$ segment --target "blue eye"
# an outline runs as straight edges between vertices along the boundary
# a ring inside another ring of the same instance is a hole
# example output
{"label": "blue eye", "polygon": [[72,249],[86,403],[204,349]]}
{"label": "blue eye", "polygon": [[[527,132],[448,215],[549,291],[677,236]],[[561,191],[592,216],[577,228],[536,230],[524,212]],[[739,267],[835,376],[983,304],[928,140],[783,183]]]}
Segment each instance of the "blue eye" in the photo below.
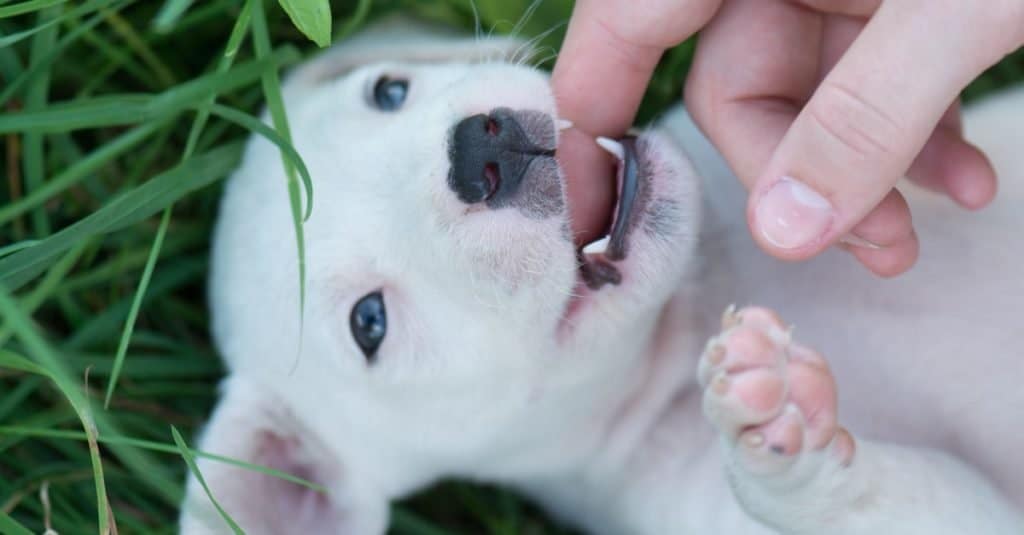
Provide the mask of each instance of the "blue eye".
{"label": "blue eye", "polygon": [[387,329],[387,317],[383,297],[381,291],[375,291],[361,298],[353,307],[350,313],[350,329],[353,337],[368,362],[372,363],[375,359],[376,352],[386,335]]}
{"label": "blue eye", "polygon": [[409,84],[408,80],[381,76],[375,83],[373,89],[373,101],[377,108],[384,111],[394,111],[400,108],[405,101],[408,91]]}

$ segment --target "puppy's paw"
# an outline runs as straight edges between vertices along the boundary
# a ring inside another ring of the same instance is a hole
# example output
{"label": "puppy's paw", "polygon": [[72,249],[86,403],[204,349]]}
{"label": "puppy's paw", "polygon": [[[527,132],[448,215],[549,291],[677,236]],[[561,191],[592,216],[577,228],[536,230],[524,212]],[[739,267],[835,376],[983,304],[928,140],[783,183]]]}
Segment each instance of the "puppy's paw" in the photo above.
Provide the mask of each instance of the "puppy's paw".
{"label": "puppy's paw", "polygon": [[836,385],[826,362],[818,353],[793,341],[790,331],[772,310],[750,307],[739,311],[727,310],[723,317],[723,331],[708,342],[699,366],[699,380],[704,389],[703,404],[705,415],[721,434],[732,459],[733,477],[800,479],[817,472],[825,463],[838,468],[852,463],[855,447],[853,437],[836,423]]}

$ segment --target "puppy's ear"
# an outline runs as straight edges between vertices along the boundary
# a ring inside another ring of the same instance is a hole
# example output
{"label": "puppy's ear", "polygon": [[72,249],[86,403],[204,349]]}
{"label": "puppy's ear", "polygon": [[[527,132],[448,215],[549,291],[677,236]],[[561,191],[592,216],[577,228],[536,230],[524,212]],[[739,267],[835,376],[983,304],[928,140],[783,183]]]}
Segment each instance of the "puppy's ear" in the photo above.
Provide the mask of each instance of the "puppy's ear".
{"label": "puppy's ear", "polygon": [[[284,407],[249,383],[233,378],[224,383],[225,393],[205,431],[199,445],[201,451],[278,470],[325,487],[324,493],[272,476],[212,459],[196,459],[199,469],[213,496],[238,525],[249,535],[335,533],[383,533],[387,523],[387,500],[360,486],[341,460],[334,457],[290,415]],[[231,533],[230,528],[217,511],[200,484],[190,475],[180,521],[181,535]]]}
{"label": "puppy's ear", "polygon": [[294,90],[318,85],[339,77],[359,66],[388,61],[396,61],[420,63],[513,61],[517,58],[529,57],[532,48],[523,40],[506,36],[477,37],[443,27],[433,25],[404,16],[397,16],[383,19],[354,36],[333,46],[291,72],[288,77],[288,85]]}

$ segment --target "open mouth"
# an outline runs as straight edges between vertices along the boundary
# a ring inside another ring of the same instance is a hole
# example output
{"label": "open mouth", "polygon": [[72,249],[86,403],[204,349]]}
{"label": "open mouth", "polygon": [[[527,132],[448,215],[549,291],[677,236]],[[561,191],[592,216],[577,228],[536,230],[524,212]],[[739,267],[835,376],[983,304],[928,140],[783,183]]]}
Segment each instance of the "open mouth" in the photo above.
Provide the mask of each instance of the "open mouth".
{"label": "open mouth", "polygon": [[630,240],[640,220],[644,205],[647,201],[646,182],[650,177],[646,177],[639,156],[637,137],[629,136],[622,139],[597,138],[597,143],[615,158],[616,174],[615,200],[607,219],[610,223],[600,237],[583,244],[577,244],[578,279],[572,296],[567,303],[560,325],[559,332],[571,327],[574,318],[591,295],[608,285],[617,286],[623,282],[621,264],[630,252]]}
{"label": "open mouth", "polygon": [[597,138],[598,144],[616,158],[617,166],[616,171],[617,197],[612,213],[610,225],[605,235],[581,247],[577,252],[581,281],[591,290],[598,290],[607,284],[618,285],[623,278],[614,263],[625,259],[628,251],[628,240],[633,226],[634,214],[640,212],[639,201],[640,177],[637,153],[636,138],[631,136],[617,141],[607,138]]}

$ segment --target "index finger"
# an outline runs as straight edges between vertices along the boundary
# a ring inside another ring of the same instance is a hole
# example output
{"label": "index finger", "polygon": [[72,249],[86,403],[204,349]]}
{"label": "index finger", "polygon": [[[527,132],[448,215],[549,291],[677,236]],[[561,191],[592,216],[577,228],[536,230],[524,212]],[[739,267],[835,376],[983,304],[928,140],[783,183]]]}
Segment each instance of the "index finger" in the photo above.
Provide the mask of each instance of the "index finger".
{"label": "index finger", "polygon": [[621,136],[630,126],[650,78],[664,50],[680,43],[706,24],[717,9],[722,0],[654,0],[646,2],[631,0],[581,0],[576,3],[559,56],[552,74],[552,86],[562,115],[588,134],[615,137]]}
{"label": "index finger", "polygon": [[561,117],[571,121],[576,128],[563,133],[558,152],[558,159],[565,173],[571,213],[572,230],[578,244],[585,243],[600,236],[607,227],[606,216],[614,198],[612,172],[607,155],[592,141],[595,136],[621,137],[632,123],[648,82],[664,50],[685,40],[707,22],[718,8],[721,0],[651,0],[639,6],[635,0],[580,0],[576,4],[552,77],[552,86]]}

